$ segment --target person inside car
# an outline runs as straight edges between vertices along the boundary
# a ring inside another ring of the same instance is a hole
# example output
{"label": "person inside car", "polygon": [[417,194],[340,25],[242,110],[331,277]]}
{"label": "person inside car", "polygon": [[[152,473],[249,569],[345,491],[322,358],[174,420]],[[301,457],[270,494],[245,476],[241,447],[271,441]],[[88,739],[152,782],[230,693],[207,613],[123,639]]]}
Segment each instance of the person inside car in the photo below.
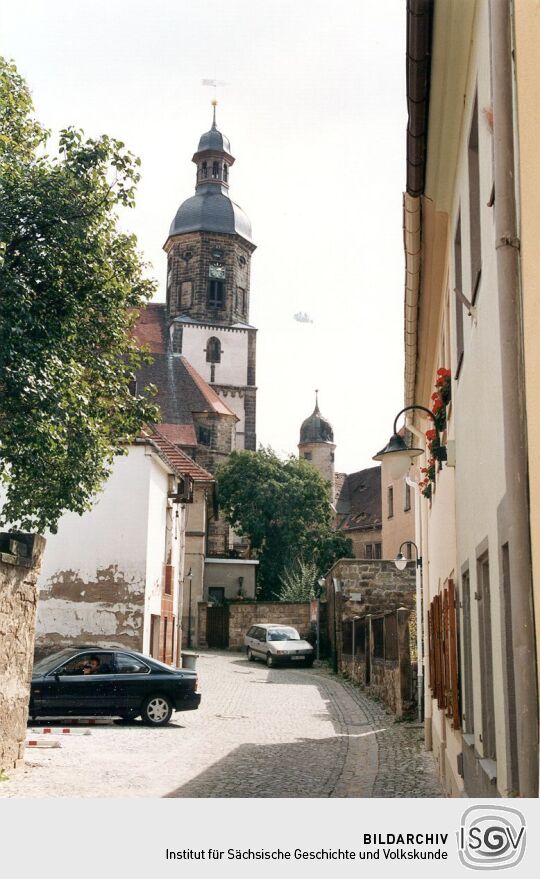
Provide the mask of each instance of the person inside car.
{"label": "person inside car", "polygon": [[100,672],[100,659],[96,656],[91,656],[88,660],[84,661],[82,665],[82,671],[84,675],[99,674]]}

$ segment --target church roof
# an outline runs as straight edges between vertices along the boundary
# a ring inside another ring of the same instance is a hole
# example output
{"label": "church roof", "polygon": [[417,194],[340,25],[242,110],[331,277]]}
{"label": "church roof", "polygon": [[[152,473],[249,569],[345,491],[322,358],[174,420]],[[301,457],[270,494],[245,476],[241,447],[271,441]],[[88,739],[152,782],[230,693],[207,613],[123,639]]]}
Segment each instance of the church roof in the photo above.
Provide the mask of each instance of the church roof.
{"label": "church roof", "polygon": [[252,239],[252,229],[250,220],[242,209],[235,203],[221,187],[215,184],[208,183],[198,187],[196,194],[182,203],[177,212],[169,230],[169,237],[176,235],[194,231],[208,231],[239,235],[251,243]]}
{"label": "church roof", "polygon": [[166,308],[165,304],[152,303],[142,310],[134,330],[134,334],[140,343],[148,346],[153,356],[152,362],[141,366],[137,375],[137,385],[141,388],[153,383],[157,389],[157,395],[151,399],[160,407],[162,422],[158,427],[161,433],[170,441],[185,446],[196,446],[197,442],[194,424],[193,413],[209,412],[238,419],[235,414],[209,384],[205,381],[184,356],[173,354],[169,347]]}
{"label": "church roof", "polygon": [[335,481],[336,489],[336,530],[373,530],[382,527],[381,480],[381,469],[379,465],[350,474],[337,473]]}
{"label": "church roof", "polygon": [[333,443],[334,439],[333,429],[329,421],[321,415],[318,404],[318,398],[316,395],[316,401],[314,411],[302,424],[300,431],[300,444],[307,443]]}

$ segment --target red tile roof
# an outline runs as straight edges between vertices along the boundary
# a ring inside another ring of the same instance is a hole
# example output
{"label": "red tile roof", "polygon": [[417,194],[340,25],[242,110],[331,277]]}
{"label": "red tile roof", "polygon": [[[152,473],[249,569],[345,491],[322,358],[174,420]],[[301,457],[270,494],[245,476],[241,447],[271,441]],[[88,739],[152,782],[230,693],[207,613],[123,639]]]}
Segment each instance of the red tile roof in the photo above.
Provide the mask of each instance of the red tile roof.
{"label": "red tile roof", "polygon": [[178,424],[160,423],[158,426],[159,432],[174,444],[184,447],[197,447],[197,440],[194,426],[187,424]]}
{"label": "red tile roof", "polygon": [[196,481],[214,482],[214,477],[206,470],[195,462],[177,446],[171,442],[154,427],[152,433],[145,433],[143,437],[144,441],[155,447],[160,454],[167,462],[176,475],[183,476],[187,475],[192,477]]}
{"label": "red tile roof", "polygon": [[136,324],[133,331],[135,336],[141,345],[147,346],[152,353],[163,353],[165,350],[165,342],[164,333],[166,333],[166,328],[164,320],[164,305],[160,303],[151,303],[141,310]]}
{"label": "red tile roof", "polygon": [[218,414],[229,415],[233,415],[238,420],[236,415],[219,396],[207,383],[194,368],[190,362],[182,355],[181,360],[195,384],[212,410]]}

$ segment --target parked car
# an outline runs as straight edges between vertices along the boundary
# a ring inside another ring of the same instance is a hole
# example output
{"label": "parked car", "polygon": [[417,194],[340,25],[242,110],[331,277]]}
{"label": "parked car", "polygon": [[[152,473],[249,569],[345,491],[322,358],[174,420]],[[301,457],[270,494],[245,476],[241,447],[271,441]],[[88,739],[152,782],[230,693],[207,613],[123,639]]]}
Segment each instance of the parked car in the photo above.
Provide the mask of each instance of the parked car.
{"label": "parked car", "polygon": [[251,627],[245,636],[244,643],[249,660],[261,659],[266,662],[268,667],[274,667],[280,664],[290,663],[294,664],[301,663],[305,666],[312,667],[314,659],[314,649],[306,640],[301,639],[297,630],[290,626],[274,624],[260,624]]}
{"label": "parked car", "polygon": [[143,721],[150,726],[162,726],[168,723],[173,710],[191,710],[199,708],[201,697],[197,690],[197,676],[195,671],[174,668],[154,659],[133,651],[84,647],[65,649],[48,656],[35,664],[32,676],[29,714],[31,718],[61,716],[116,716],[128,720],[141,716]]}

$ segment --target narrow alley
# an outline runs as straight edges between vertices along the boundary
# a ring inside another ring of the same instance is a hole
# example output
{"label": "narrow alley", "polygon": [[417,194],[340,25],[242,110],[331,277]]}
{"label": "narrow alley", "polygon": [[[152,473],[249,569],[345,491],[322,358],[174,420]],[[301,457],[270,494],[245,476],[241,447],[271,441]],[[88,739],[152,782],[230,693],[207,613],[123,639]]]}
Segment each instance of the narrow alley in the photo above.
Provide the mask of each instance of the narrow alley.
{"label": "narrow alley", "polygon": [[61,748],[27,750],[27,764],[0,785],[0,797],[442,797],[432,757],[423,750],[423,730],[415,724],[395,721],[378,702],[364,696],[360,690],[323,669],[268,669],[260,663],[249,663],[242,654],[206,652],[199,657],[198,666],[202,702],[199,711],[174,714],[170,726],[151,730],[138,720],[128,725],[99,725],[91,727],[91,735],[59,736]]}

